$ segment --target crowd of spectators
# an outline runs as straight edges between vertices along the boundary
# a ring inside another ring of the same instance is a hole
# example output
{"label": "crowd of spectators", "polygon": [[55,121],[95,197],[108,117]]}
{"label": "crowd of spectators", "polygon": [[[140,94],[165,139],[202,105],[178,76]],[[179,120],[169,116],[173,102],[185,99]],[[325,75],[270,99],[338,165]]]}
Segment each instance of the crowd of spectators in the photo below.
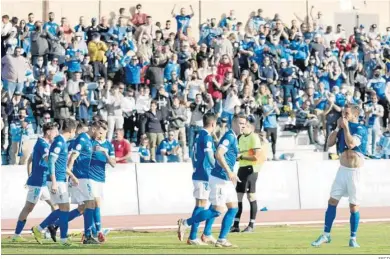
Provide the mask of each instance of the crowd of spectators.
{"label": "crowd of spectators", "polygon": [[[108,121],[108,139],[114,143],[118,162],[131,161],[131,148],[138,145],[141,162],[169,162],[186,161],[191,155],[196,134],[202,129],[202,115],[209,111],[217,113],[220,121],[214,137],[217,142],[229,128],[233,115],[240,112],[255,115],[258,119],[257,129],[266,133],[272,145],[273,158],[277,159],[276,155],[279,126],[277,121],[284,120],[287,128],[297,131],[307,130],[311,144],[318,143],[327,152],[326,138],[330,131],[334,129],[345,103],[355,103],[361,107],[361,122],[369,128],[370,144],[366,155],[375,158],[390,158],[390,27],[383,33],[379,32],[376,24],[355,26],[353,34],[347,35],[341,24],[335,26],[323,24],[321,12],[310,18],[292,20],[290,24],[277,14],[272,18],[264,17],[262,8],[247,21],[239,21],[233,10],[221,20],[210,18],[197,29],[191,22],[194,13],[191,7],[172,10],[172,20],[155,22],[138,3],[134,14],[127,16],[125,7],[119,10],[119,18],[110,25],[106,16],[87,21],[81,16],[77,25],[70,25],[65,16],[60,19],[51,11],[48,21],[37,21],[33,13],[27,14],[27,20],[3,15],[1,37],[1,77],[2,81],[1,104],[2,152],[8,156],[10,164],[24,164],[32,149],[34,138],[41,133],[41,124],[53,120],[61,125],[66,118],[74,118],[87,124],[96,119],[102,118]],[[193,30],[199,30],[199,38],[195,39]],[[178,27],[172,27],[175,20]]]}

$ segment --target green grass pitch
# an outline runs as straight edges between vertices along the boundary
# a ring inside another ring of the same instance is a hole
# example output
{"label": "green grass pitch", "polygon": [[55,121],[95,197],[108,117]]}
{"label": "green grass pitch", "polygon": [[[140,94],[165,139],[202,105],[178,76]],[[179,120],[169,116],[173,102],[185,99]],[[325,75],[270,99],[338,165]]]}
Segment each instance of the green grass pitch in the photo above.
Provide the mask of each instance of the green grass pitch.
{"label": "green grass pitch", "polygon": [[[257,227],[254,233],[243,234],[239,233],[229,234],[229,240],[239,248],[218,248],[211,246],[190,246],[183,242],[179,242],[175,231],[155,232],[110,232],[105,244],[89,246],[79,244],[80,236],[72,237],[73,246],[65,248],[49,240],[44,240],[44,244],[40,245],[30,236],[25,236],[27,241],[20,243],[13,243],[10,237],[2,237],[2,254],[371,254],[390,255],[390,224],[382,223],[368,223],[359,225],[358,240],[361,248],[348,248],[349,234],[349,224],[334,226],[332,233],[332,242],[319,248],[310,247],[311,242],[316,239],[322,230],[322,226],[291,226]],[[218,233],[214,232],[215,238]]]}

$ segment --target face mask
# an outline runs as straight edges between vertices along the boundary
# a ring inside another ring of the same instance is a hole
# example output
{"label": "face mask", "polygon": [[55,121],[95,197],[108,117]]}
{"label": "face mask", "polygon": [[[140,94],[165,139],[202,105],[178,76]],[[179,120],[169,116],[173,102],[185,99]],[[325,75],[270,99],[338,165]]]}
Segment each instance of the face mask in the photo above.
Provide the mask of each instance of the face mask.
{"label": "face mask", "polygon": [[374,73],[375,77],[380,77],[380,73],[375,73],[375,75]]}
{"label": "face mask", "polygon": [[40,66],[44,65],[43,64],[43,61],[37,61],[37,65]]}
{"label": "face mask", "polygon": [[342,89],[341,92],[343,94],[345,94],[347,91],[344,89]]}
{"label": "face mask", "polygon": [[213,28],[216,24],[212,22],[211,21],[211,25]]}
{"label": "face mask", "polygon": [[315,60],[311,60],[310,62],[311,64],[315,64]]}

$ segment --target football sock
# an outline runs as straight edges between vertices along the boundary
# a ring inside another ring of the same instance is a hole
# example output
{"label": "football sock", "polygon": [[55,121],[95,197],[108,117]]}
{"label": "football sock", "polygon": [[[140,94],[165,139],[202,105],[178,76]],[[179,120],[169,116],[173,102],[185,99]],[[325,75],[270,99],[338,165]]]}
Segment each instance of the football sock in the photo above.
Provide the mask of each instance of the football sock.
{"label": "football sock", "polygon": [[360,212],[358,211],[356,212],[351,212],[350,217],[350,229],[351,233],[350,237],[352,238],[356,238],[356,231],[357,233],[360,217]]}
{"label": "football sock", "polygon": [[62,239],[66,239],[68,234],[68,226],[69,212],[67,211],[60,211],[59,214],[59,220],[60,234],[60,238]]}
{"label": "football sock", "polygon": [[52,224],[58,219],[60,214],[60,210],[57,209],[57,210],[51,212],[47,218],[39,225],[40,229],[39,230],[41,231],[47,227],[48,226]]}
{"label": "football sock", "polygon": [[94,211],[94,220],[97,233],[98,232],[102,231],[101,230],[101,220],[100,207],[96,207]]}
{"label": "football sock", "polygon": [[254,201],[250,202],[250,219],[249,226],[253,228],[254,226],[254,224],[256,220],[257,209],[258,209],[257,205],[257,201]]}
{"label": "football sock", "polygon": [[20,235],[26,223],[26,220],[22,221],[18,220],[17,223],[16,227],[15,232],[16,235]]}
{"label": "football sock", "polygon": [[[190,240],[195,240],[197,235],[198,228],[200,223],[194,223],[191,225],[191,229],[189,237]],[[199,212],[204,210],[204,207],[200,207],[196,206],[193,211],[192,216],[193,217],[199,213]]]}
{"label": "football sock", "polygon": [[83,215],[84,217],[84,229],[85,237],[91,237],[91,229],[92,231],[94,209],[86,208]]}
{"label": "football sock", "polygon": [[194,216],[186,220],[187,225],[191,226],[194,223],[199,223],[208,219],[214,218],[219,216],[221,213],[212,208],[210,209],[209,209],[201,211]]}
{"label": "football sock", "polygon": [[[204,233],[205,236],[209,236],[211,235],[212,227],[213,224],[215,220],[215,217],[213,217],[208,219],[207,219],[205,224]],[[209,209],[212,209],[212,205],[210,205]]]}
{"label": "football sock", "polygon": [[219,239],[225,239],[227,235],[230,231],[230,229],[233,223],[234,218],[238,210],[238,208],[229,208],[224,217],[222,223],[221,231],[219,237]]}
{"label": "football sock", "polygon": [[328,204],[328,207],[325,214],[325,221],[324,232],[326,233],[330,233],[334,220],[336,216],[336,206],[335,206]]}
{"label": "football sock", "polygon": [[239,225],[240,219],[242,212],[243,205],[242,202],[238,202],[238,210],[236,215],[235,216],[234,223],[234,227],[237,227],[238,229]]}

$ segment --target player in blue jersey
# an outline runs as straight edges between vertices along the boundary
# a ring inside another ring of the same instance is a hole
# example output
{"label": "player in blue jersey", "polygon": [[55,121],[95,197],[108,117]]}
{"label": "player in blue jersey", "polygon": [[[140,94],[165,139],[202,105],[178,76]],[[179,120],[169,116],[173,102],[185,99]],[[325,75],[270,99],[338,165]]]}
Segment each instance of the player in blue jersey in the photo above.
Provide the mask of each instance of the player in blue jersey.
{"label": "player in blue jersey", "polygon": [[92,148],[92,140],[100,137],[104,134],[101,121],[94,121],[87,133],[81,133],[76,139],[74,143],[74,147],[71,152],[69,159],[68,167],[78,179],[79,185],[70,187],[70,192],[72,199],[72,203],[79,204],[78,211],[83,211],[84,223],[84,232],[85,238],[83,238],[83,244],[98,244],[98,241],[93,238],[91,233],[93,225],[93,221],[95,205],[90,172],[90,165],[93,151]]}
{"label": "player in blue jersey", "polygon": [[68,119],[63,122],[62,134],[55,137],[49,149],[48,164],[48,174],[47,183],[48,187],[51,192],[51,200],[58,205],[59,209],[54,211],[38,226],[34,226],[32,229],[33,234],[38,243],[42,244],[42,230],[54,222],[59,218],[59,222],[61,238],[61,244],[65,246],[70,246],[70,243],[67,238],[69,210],[69,197],[67,181],[67,175],[70,175],[72,181],[77,182],[77,180],[72,173],[67,170],[68,151],[66,142],[74,136],[76,129],[76,123],[73,119]]}
{"label": "player in blue jersey", "polygon": [[[203,117],[203,124],[204,128],[200,131],[196,138],[193,148],[192,164],[193,164],[194,171],[192,175],[192,179],[194,187],[193,195],[195,199],[196,203],[192,216],[194,216],[205,209],[208,201],[210,192],[209,181],[209,177],[213,168],[215,167],[215,160],[214,156],[215,150],[213,138],[211,134],[215,131],[217,118],[214,113],[206,113]],[[212,225],[215,218],[211,218],[206,221],[205,229],[200,241],[197,237],[197,232],[199,225],[199,223],[192,224],[189,238],[186,244],[193,245],[216,244],[216,240],[211,234]]]}
{"label": "player in blue jersey", "polygon": [[107,139],[107,130],[108,124],[102,121],[103,135],[92,141],[93,151],[90,167],[90,177],[92,185],[92,188],[96,204],[94,215],[94,226],[92,230],[94,237],[96,234],[98,241],[102,243],[105,242],[105,236],[102,231],[101,222],[101,217],[100,213],[101,201],[103,198],[103,190],[106,177],[106,164],[110,164],[114,168],[116,163],[115,156],[115,151],[113,146]]}
{"label": "player in blue jersey", "polygon": [[[72,154],[71,153],[70,151],[74,148],[74,144],[76,139],[80,134],[88,131],[88,126],[82,122],[79,121],[76,128],[76,133],[75,137],[67,141],[68,151],[68,155]],[[56,242],[56,234],[59,227],[59,220],[58,220],[53,224],[48,226],[47,228],[53,241]],[[69,212],[69,222],[83,214],[83,210],[84,208],[80,206],[80,207],[76,208]],[[73,185],[73,181],[69,181],[69,192],[70,194]]]}
{"label": "player in blue jersey", "polygon": [[223,219],[220,235],[215,245],[217,247],[232,247],[233,245],[226,239],[234,220],[234,218],[238,210],[238,201],[235,186],[240,181],[236,174],[233,171],[239,153],[237,135],[241,134],[247,125],[247,117],[243,114],[238,114],[234,116],[231,129],[227,131],[220,141],[217,149],[216,156],[217,163],[212,171],[209,179],[210,187],[210,199],[212,207],[207,210],[201,211],[194,216],[188,219],[180,219],[178,222],[178,232],[179,240],[183,240],[186,228],[200,222],[220,216],[224,210],[226,205],[228,209]]}
{"label": "player in blue jersey", "polygon": [[332,186],[330,196],[328,203],[328,207],[325,214],[325,220],[324,233],[320,235],[318,239],[311,244],[316,247],[324,243],[330,243],[331,239],[330,234],[333,222],[335,218],[337,205],[342,197],[349,197],[350,211],[350,236],[349,247],[359,247],[356,237],[360,216],[358,209],[359,204],[361,200],[360,176],[364,161],[364,157],[367,146],[368,133],[367,128],[363,125],[358,123],[360,108],[356,105],[348,104],[343,111],[343,116],[337,122],[338,126],[330,135],[328,141],[329,147],[336,145],[338,153],[340,156],[340,166]]}
{"label": "player in blue jersey", "polygon": [[46,181],[48,172],[48,168],[47,161],[50,145],[58,134],[58,125],[55,123],[47,123],[43,125],[43,137],[38,139],[33,149],[32,158],[32,165],[31,172],[27,181],[27,185],[28,191],[26,202],[19,216],[16,227],[14,236],[12,240],[15,242],[22,241],[21,233],[26,223],[27,218],[34,208],[36,204],[42,196],[50,197]]}

